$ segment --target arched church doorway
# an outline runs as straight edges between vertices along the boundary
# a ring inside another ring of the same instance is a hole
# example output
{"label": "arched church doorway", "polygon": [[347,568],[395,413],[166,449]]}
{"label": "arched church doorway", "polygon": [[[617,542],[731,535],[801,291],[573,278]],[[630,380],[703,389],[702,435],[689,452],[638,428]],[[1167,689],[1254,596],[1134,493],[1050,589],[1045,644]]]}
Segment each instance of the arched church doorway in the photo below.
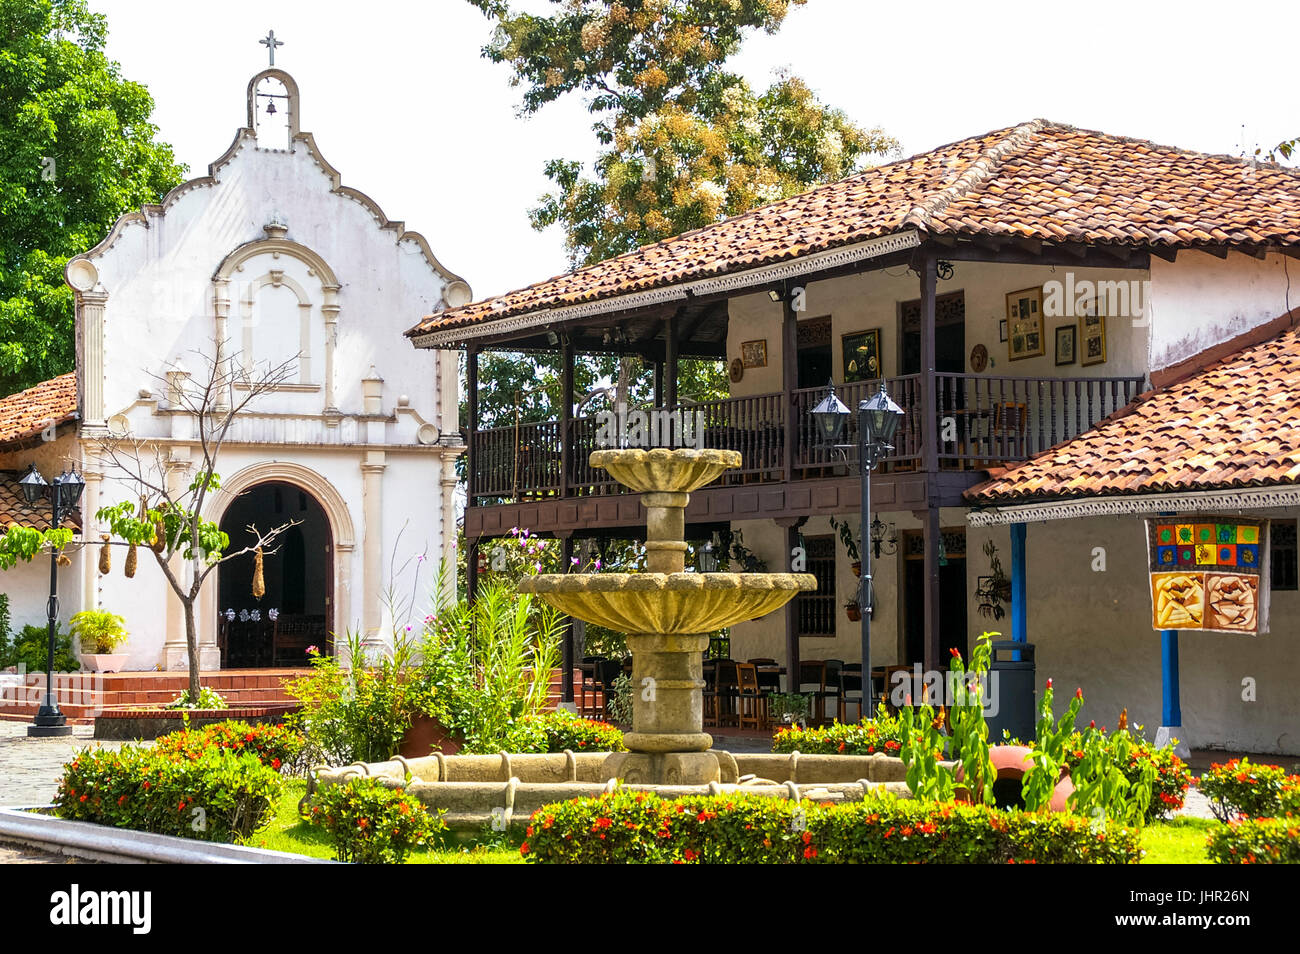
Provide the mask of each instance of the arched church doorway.
{"label": "arched church doorway", "polygon": [[230,537],[230,550],[238,550],[256,541],[250,525],[262,532],[292,523],[263,554],[264,593],[260,599],[252,595],[256,558],[251,552],[223,563],[218,572],[218,638],[224,668],[302,667],[308,664],[307,647],[316,646],[322,652],[332,651],[329,618],[333,601],[332,529],[324,509],[312,494],[289,482],[269,481],[245,489],[231,503],[220,520],[220,529]]}

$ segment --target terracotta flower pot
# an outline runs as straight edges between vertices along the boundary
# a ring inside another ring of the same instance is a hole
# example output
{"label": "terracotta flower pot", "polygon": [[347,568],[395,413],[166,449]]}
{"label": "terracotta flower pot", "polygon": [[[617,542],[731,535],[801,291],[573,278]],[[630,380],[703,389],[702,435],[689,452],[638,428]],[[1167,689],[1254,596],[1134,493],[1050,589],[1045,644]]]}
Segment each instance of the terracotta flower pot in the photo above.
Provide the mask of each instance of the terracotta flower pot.
{"label": "terracotta flower pot", "polygon": [[862,564],[859,560],[850,564],[855,577],[860,577],[861,575]]}
{"label": "terracotta flower pot", "polygon": [[861,608],[856,604],[851,604],[846,607],[846,612],[849,620],[856,622],[861,620]]}
{"label": "terracotta flower pot", "polygon": [[461,747],[461,741],[437,720],[428,715],[420,714],[415,717],[405,733],[397,754],[405,758],[416,758],[428,756],[435,750],[447,755],[457,754]]}
{"label": "terracotta flower pot", "polygon": [[[999,782],[1020,782],[1031,765],[1028,759],[1032,751],[1030,747],[1019,745],[996,745],[990,747],[990,758],[995,771],[995,785]],[[1063,812],[1068,810],[1068,798],[1075,790],[1067,768],[1062,768],[1049,805],[1050,810],[1054,812]],[[973,802],[970,792],[963,786],[957,790],[956,801]],[[958,765],[956,774],[959,782],[964,774],[963,767]]]}

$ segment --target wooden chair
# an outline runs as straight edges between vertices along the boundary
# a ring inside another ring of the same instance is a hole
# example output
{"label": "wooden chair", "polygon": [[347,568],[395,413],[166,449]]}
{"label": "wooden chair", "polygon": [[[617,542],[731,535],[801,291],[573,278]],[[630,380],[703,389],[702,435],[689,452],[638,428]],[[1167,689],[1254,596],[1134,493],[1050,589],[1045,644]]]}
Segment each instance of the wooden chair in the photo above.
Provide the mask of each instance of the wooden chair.
{"label": "wooden chair", "polygon": [[840,708],[840,698],[841,694],[840,681],[840,674],[845,664],[842,659],[826,659],[825,663],[826,667],[826,677],[825,700],[832,701],[829,707],[838,718]]}
{"label": "wooden chair", "polygon": [[738,725],[738,715],[736,707],[737,677],[737,663],[729,659],[717,660],[713,686],[705,690],[705,709],[712,712],[712,721],[708,724],[719,727]]}
{"label": "wooden chair", "polygon": [[590,718],[596,716],[596,695],[597,691],[596,672],[596,666],[604,658],[597,656],[585,656],[577,667],[581,677],[577,689],[577,704],[579,715]]}
{"label": "wooden chair", "polygon": [[801,660],[795,693],[812,696],[812,705],[811,720],[816,725],[825,724],[826,674],[826,663],[821,660]]}
{"label": "wooden chair", "polygon": [[600,696],[597,719],[607,720],[609,716],[609,702],[616,692],[614,684],[618,677],[623,671],[623,661],[619,659],[603,659],[595,666],[595,679]]}
{"label": "wooden chair", "polygon": [[858,722],[866,717],[868,713],[863,697],[862,686],[862,663],[852,663],[841,666],[839,673],[838,718],[841,723],[845,723],[847,719],[847,709],[849,705],[856,705],[858,710]]}
{"label": "wooden chair", "polygon": [[736,663],[737,681],[737,717],[739,729],[750,728],[759,729],[766,728],[770,723],[768,712],[768,698],[759,686],[757,669],[755,665],[748,663]]}

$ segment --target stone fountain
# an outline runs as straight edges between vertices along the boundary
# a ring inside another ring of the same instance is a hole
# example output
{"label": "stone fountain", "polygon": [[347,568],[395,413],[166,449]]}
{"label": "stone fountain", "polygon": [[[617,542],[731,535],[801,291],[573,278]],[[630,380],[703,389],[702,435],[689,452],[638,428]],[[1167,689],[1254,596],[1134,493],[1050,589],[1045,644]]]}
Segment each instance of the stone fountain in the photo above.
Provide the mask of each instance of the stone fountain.
{"label": "stone fountain", "polygon": [[685,511],[690,493],[742,462],[734,450],[597,450],[589,460],[641,496],[647,512],[647,572],[543,575],[522,580],[519,590],[536,594],[570,616],[626,633],[633,660],[634,730],[623,737],[629,752],[471,755],[432,755],[337,767],[314,766],[300,810],[305,810],[317,785],[339,784],[354,776],[370,777],[386,787],[403,787],[430,808],[444,812],[448,826],[464,830],[515,824],[543,805],[609,791],[620,784],[668,797],[741,790],[779,799],[858,800],[874,787],[906,797],[905,768],[899,759],[884,755],[735,754],[711,749],[713,738],[703,731],[703,657],[711,632],[765,615],[787,604],[798,592],[816,588],[811,574],[685,573]]}
{"label": "stone fountain", "polygon": [[622,484],[640,493],[647,513],[647,573],[556,574],[525,578],[519,590],[536,594],[569,616],[628,634],[627,644],[633,660],[633,731],[624,736],[629,752],[612,754],[605,763],[609,776],[634,784],[700,785],[720,780],[719,760],[711,750],[713,738],[703,731],[703,655],[713,631],[766,615],[789,602],[799,591],[816,589],[816,579],[808,574],[772,573],[685,573],[685,511],[691,493],[742,462],[739,452],[720,450],[597,450],[590,456],[591,467],[603,469]]}

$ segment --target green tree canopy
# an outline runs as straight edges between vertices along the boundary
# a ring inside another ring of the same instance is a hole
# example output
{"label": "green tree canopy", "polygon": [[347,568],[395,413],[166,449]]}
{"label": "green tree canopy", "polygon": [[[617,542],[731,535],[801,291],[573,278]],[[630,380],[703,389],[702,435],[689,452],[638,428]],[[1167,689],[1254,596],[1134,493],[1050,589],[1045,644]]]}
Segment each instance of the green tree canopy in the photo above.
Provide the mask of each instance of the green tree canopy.
{"label": "green tree canopy", "polygon": [[123,79],[119,65],[105,57],[106,24],[103,16],[89,12],[85,0],[0,0],[0,394],[8,394],[72,369],[74,364],[73,297],[62,278],[66,260],[100,242],[119,214],[154,201],[182,179],[185,169],[175,162],[170,146],[154,141],[158,130],[149,121],[154,102],[143,85]]}
{"label": "green tree canopy", "polygon": [[726,67],[748,32],[777,32],[791,8],[807,0],[551,0],[557,11],[545,17],[514,10],[507,0],[468,0],[494,21],[496,30],[483,55],[513,68],[512,83],[524,87],[521,112],[528,115],[571,91],[585,93],[601,150],[588,177],[579,161],[557,158],[547,163],[546,172],[556,187],[531,214],[536,229],[561,224],[573,265],[589,264],[858,172],[870,156],[895,152],[899,144],[880,129],[862,130],[841,111],[822,104],[802,80],[785,72],[763,92]]}

